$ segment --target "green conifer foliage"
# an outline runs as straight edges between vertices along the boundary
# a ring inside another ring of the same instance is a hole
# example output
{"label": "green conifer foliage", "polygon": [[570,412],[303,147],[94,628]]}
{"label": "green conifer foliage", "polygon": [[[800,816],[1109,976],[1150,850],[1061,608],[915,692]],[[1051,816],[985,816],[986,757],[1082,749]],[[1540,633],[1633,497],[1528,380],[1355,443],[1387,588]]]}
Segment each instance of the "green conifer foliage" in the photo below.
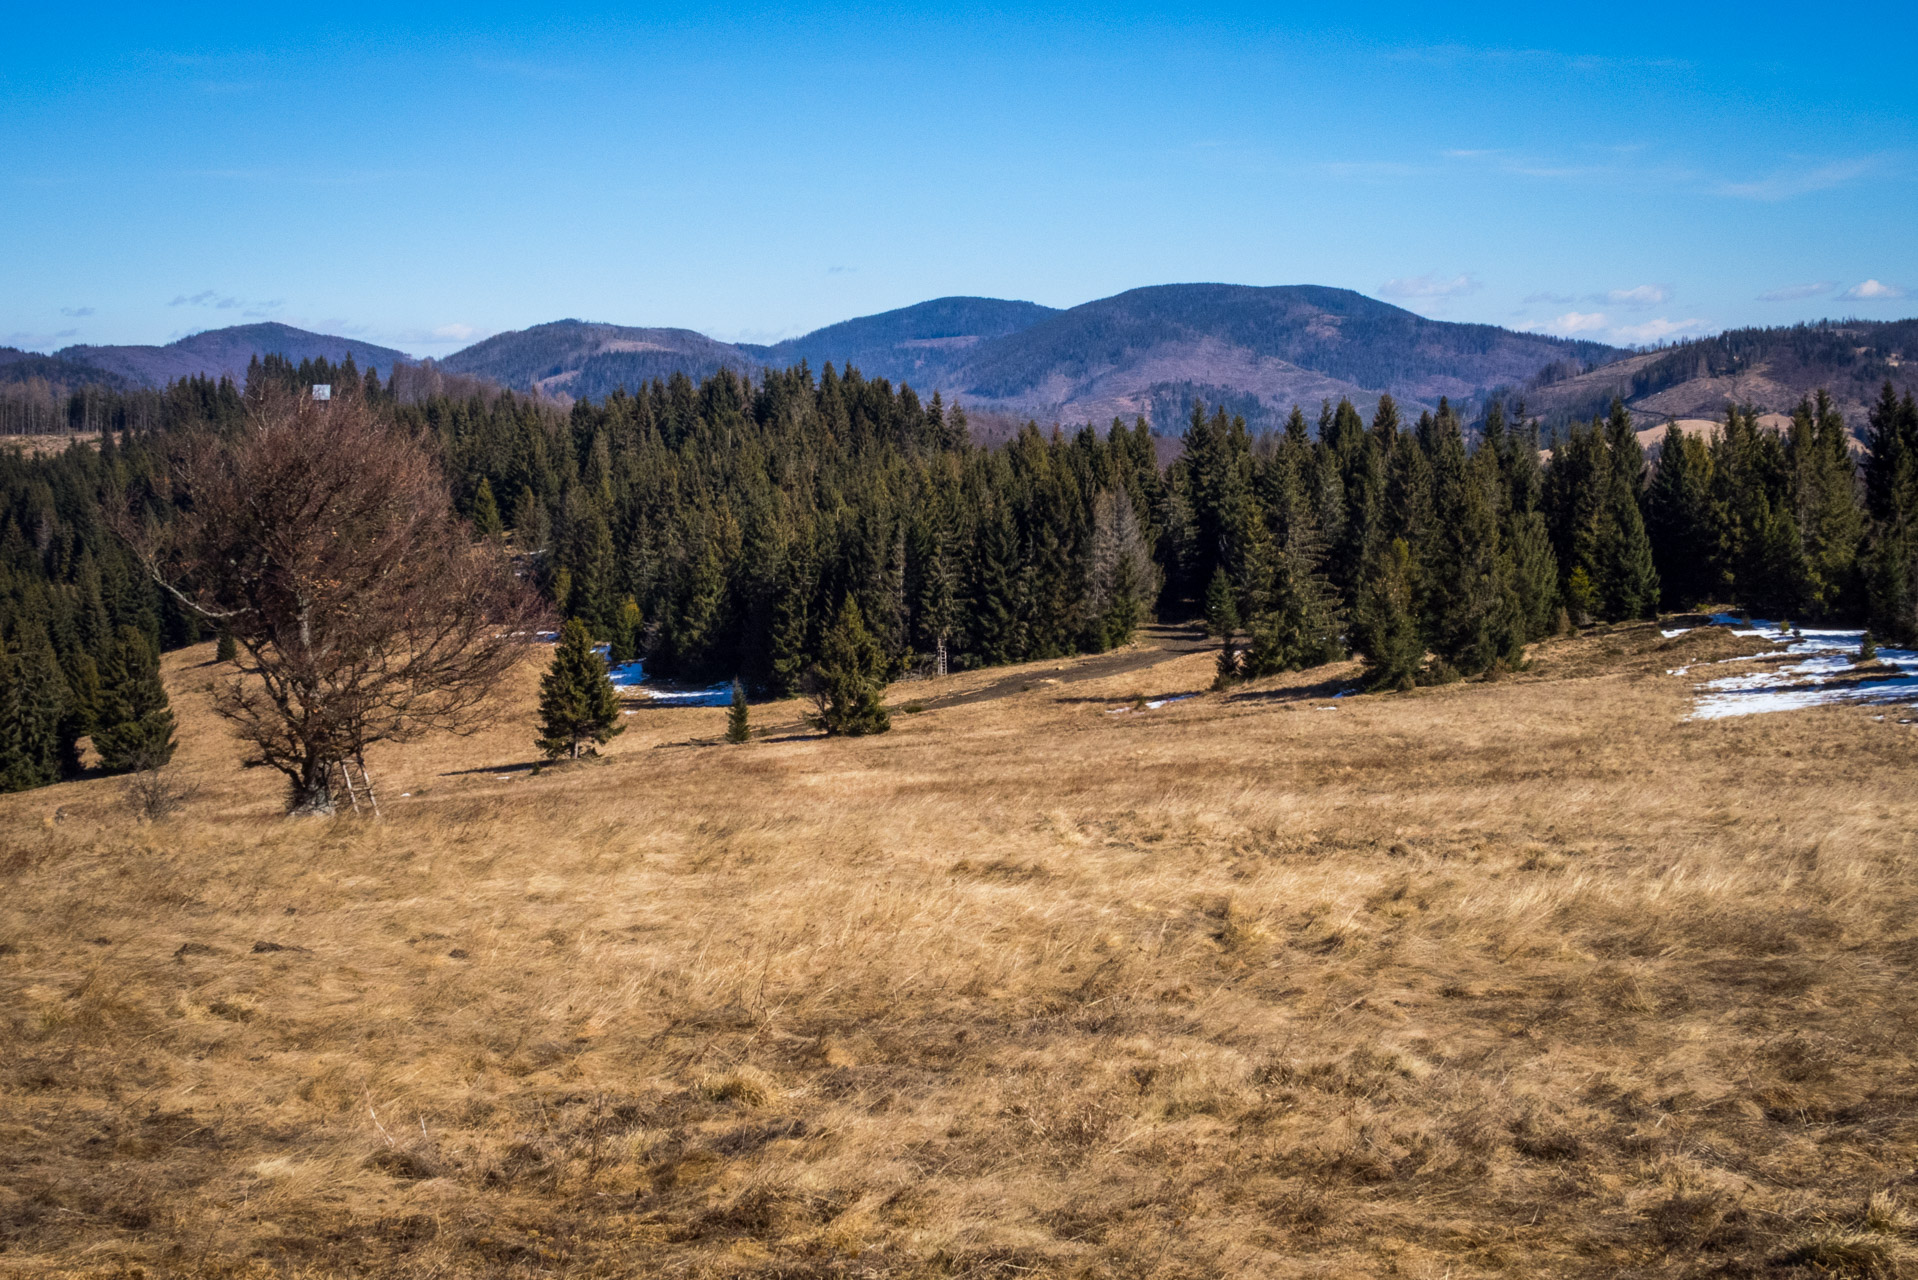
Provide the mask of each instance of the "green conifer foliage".
{"label": "green conifer foliage", "polygon": [[890,727],[890,716],[882,701],[881,678],[886,663],[883,651],[866,626],[857,602],[848,594],[824,638],[821,657],[812,673],[818,725],[829,735],[859,736],[886,732]]}
{"label": "green conifer foliage", "polygon": [[1204,610],[1205,623],[1209,634],[1228,641],[1242,626],[1237,604],[1237,590],[1225,567],[1221,566],[1214,570],[1206,591]]}
{"label": "green conifer foliage", "polygon": [[159,675],[157,655],[144,634],[130,627],[120,627],[101,669],[103,691],[93,733],[93,744],[105,770],[116,773],[163,766],[170,760],[175,749],[173,716]]}
{"label": "green conifer foliage", "polygon": [[742,744],[748,742],[750,738],[749,711],[745,690],[741,682],[735,679],[732,683],[726,733],[726,741],[733,744]]}
{"label": "green conifer foliage", "polygon": [[1365,657],[1366,687],[1376,690],[1404,690],[1414,686],[1423,665],[1425,648],[1415,608],[1411,549],[1403,539],[1396,539],[1374,556],[1363,576],[1353,631],[1356,644]]}
{"label": "green conifer foliage", "polygon": [[231,662],[237,659],[237,643],[231,632],[222,630],[219,634],[216,646],[215,661],[220,662]]}
{"label": "green conifer foliage", "polygon": [[640,657],[644,636],[644,623],[640,608],[632,596],[628,596],[620,606],[613,623],[609,648],[609,660],[612,665],[617,666],[637,661]]}
{"label": "green conifer foliage", "polygon": [[39,627],[28,627],[16,645],[0,646],[0,791],[19,791],[55,782],[61,772],[60,725],[65,709],[66,689],[49,643]]}
{"label": "green conifer foliage", "polygon": [[1671,423],[1667,427],[1647,497],[1646,523],[1661,588],[1662,602],[1666,608],[1684,609],[1693,607],[1710,596],[1715,548],[1711,503],[1711,456],[1703,441]]}
{"label": "green conifer foliage", "polygon": [[495,496],[489,481],[482,476],[475,494],[472,509],[472,519],[475,533],[484,538],[497,538],[502,536],[504,531],[502,520]]}
{"label": "green conifer foliage", "polygon": [[623,732],[616,692],[610,681],[607,666],[595,649],[590,632],[580,619],[570,619],[563,625],[551,666],[541,680],[539,748],[550,758],[565,756],[576,759]]}
{"label": "green conifer foliage", "polygon": [[1573,569],[1565,588],[1565,603],[1572,616],[1571,620],[1576,625],[1586,625],[1590,623],[1597,607],[1598,593],[1589,575],[1583,565]]}

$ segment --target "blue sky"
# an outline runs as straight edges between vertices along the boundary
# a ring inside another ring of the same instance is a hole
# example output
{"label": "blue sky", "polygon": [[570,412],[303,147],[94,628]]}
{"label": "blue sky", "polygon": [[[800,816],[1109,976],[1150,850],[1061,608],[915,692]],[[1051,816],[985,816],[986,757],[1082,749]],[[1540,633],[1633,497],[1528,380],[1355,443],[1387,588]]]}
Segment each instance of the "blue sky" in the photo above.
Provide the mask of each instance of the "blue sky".
{"label": "blue sky", "polygon": [[1918,315],[1918,22],[1911,5],[1783,6],[1711,3],[1650,6],[1202,6],[490,8],[48,6],[9,18],[11,54],[0,62],[0,343],[44,350],[79,342],[165,342],[198,330],[268,318],[436,356],[489,333],[563,317],[692,328],[729,340],[765,341],[944,294],[979,294],[1068,306],[1140,285],[1202,280],[1347,286],[1429,315],[1631,342],[1827,316]]}

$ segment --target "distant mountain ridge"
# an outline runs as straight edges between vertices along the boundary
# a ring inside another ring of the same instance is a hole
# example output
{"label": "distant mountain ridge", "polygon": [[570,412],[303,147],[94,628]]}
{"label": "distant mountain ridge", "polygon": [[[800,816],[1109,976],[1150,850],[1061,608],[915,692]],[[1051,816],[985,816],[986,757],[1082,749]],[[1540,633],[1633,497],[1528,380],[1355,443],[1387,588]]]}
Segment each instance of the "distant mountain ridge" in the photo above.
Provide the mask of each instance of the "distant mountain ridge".
{"label": "distant mountain ridge", "polygon": [[1416,412],[1446,396],[1469,404],[1504,386],[1522,383],[1552,364],[1586,366],[1628,354],[1603,344],[1432,320],[1348,290],[1321,287],[1197,284],[1146,287],[1065,310],[1019,301],[953,296],[845,322],[772,345],[723,344],[686,330],[640,329],[567,320],[498,336],[445,359],[443,368],[494,378],[511,387],[595,398],[678,370],[699,378],[726,366],[746,374],[763,367],[847,365],[987,412],[1073,422],[1145,415],[1162,430],[1176,429],[1194,398],[1230,405],[1257,425],[1275,425],[1292,406],[1347,395],[1367,411],[1388,391]]}
{"label": "distant mountain ridge", "polygon": [[[697,380],[727,368],[743,375],[805,363],[817,371],[829,363],[943,396],[1003,425],[1026,418],[1073,423],[1145,416],[1162,432],[1177,432],[1195,398],[1243,414],[1254,427],[1277,425],[1294,403],[1313,411],[1323,399],[1350,398],[1366,414],[1387,391],[1413,413],[1447,396],[1469,412],[1501,393],[1552,423],[1599,414],[1618,395],[1649,425],[1674,418],[1720,417],[1727,401],[1782,413],[1819,386],[1829,388],[1850,422],[1859,423],[1884,380],[1918,393],[1918,321],[1847,321],[1733,331],[1648,353],[1476,324],[1432,320],[1351,291],[1327,287],[1188,284],[1145,287],[1066,309],[998,298],[948,297],[842,322],[771,345],[725,343],[691,330],[562,320],[495,335],[444,358],[437,368],[526,392],[595,400],[680,373]],[[39,379],[58,385],[153,386],[191,375],[241,377],[254,355],[354,361],[387,371],[414,358],[393,349],[273,323],[200,333],[165,346],[73,346],[49,356],[0,348],[0,384]]]}
{"label": "distant mountain ridge", "polygon": [[1620,360],[1568,376],[1547,368],[1521,391],[1528,411],[1552,422],[1588,418],[1603,411],[1616,396],[1647,426],[1670,419],[1722,419],[1728,403],[1788,414],[1802,398],[1826,389],[1855,432],[1864,430],[1867,408],[1888,380],[1902,393],[1918,394],[1918,318],[1895,321],[1828,321],[1784,327],[1733,330],[1649,352],[1629,353]]}
{"label": "distant mountain ridge", "polygon": [[271,322],[204,331],[163,346],[68,346],[55,354],[70,364],[94,367],[134,385],[157,387],[174,380],[196,376],[243,378],[248,364],[256,355],[277,354],[294,361],[322,357],[336,364],[351,355],[361,370],[372,367],[387,371],[400,364],[418,363],[404,352],[353,339],[311,332]]}
{"label": "distant mountain ridge", "polygon": [[742,373],[755,372],[763,363],[743,349],[686,329],[632,327],[572,320],[563,320],[497,335],[456,352],[438,364],[448,371],[487,378],[514,389],[597,400],[622,387],[632,391],[679,371],[696,380],[710,376],[723,367]]}

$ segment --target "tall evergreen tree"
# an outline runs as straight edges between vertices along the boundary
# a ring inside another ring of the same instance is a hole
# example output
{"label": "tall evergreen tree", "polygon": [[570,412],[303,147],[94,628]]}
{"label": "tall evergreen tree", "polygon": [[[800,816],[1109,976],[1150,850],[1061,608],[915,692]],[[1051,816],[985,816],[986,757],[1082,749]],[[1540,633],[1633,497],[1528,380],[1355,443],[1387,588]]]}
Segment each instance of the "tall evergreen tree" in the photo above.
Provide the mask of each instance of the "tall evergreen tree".
{"label": "tall evergreen tree", "polygon": [[56,781],[61,771],[60,723],[63,716],[66,690],[51,648],[41,628],[31,625],[19,628],[18,641],[0,645],[0,791],[26,790]]}
{"label": "tall evergreen tree", "polygon": [[1404,539],[1395,539],[1374,556],[1363,577],[1353,628],[1353,639],[1364,657],[1367,687],[1376,690],[1401,690],[1413,687],[1424,664],[1425,645],[1420,632],[1414,597],[1412,554]]}
{"label": "tall evergreen tree", "polygon": [[817,724],[829,735],[859,736],[886,732],[890,727],[889,713],[882,701],[885,658],[878,642],[866,626],[856,600],[847,595],[824,639],[821,656],[813,672],[813,691],[818,710]]}
{"label": "tall evergreen tree", "polygon": [[576,759],[623,732],[616,692],[611,683],[608,668],[595,649],[591,633],[579,618],[564,623],[551,665],[541,681],[539,747],[550,759],[564,755]]}
{"label": "tall evergreen tree", "polygon": [[1702,440],[1669,422],[1662,443],[1646,501],[1646,523],[1661,588],[1661,600],[1666,608],[1688,609],[1705,600],[1712,591],[1715,544],[1711,498],[1711,455]]}
{"label": "tall evergreen tree", "polygon": [[93,730],[93,744],[106,771],[116,773],[163,766],[170,760],[175,749],[173,716],[159,674],[157,656],[144,635],[132,627],[120,627],[101,671],[103,691]]}
{"label": "tall evergreen tree", "polygon": [[503,535],[503,523],[494,493],[487,478],[481,477],[472,505],[472,518],[476,534],[483,538],[497,538]]}

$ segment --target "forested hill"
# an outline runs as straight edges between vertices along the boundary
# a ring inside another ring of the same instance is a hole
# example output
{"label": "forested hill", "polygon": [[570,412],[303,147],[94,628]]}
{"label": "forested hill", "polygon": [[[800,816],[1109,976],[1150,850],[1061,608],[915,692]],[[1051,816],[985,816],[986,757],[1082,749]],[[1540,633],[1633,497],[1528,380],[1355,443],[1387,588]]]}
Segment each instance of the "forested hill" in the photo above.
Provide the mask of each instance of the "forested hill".
{"label": "forested hill", "polygon": [[566,321],[501,335],[447,358],[444,368],[495,379],[516,390],[533,388],[596,400],[623,384],[629,391],[677,369],[699,378],[725,366],[744,373],[759,367],[848,367],[985,410],[1070,423],[1146,416],[1163,432],[1177,432],[1193,399],[1229,406],[1256,427],[1277,425],[1292,406],[1348,397],[1366,413],[1388,392],[1411,409],[1435,408],[1441,395],[1470,405],[1496,389],[1525,383],[1553,364],[1583,369],[1629,353],[1601,344],[1428,319],[1351,291],[1313,286],[1186,284],[1143,288],[1061,311],[1028,302],[954,296],[845,322],[770,346],[726,345],[684,330],[640,329]]}
{"label": "forested hill", "polygon": [[1918,390],[1918,319],[1884,322],[1849,320],[1783,327],[1738,329],[1626,358],[1572,377],[1559,377],[1563,370],[1548,370],[1522,392],[1529,412],[1543,414],[1549,423],[1583,420],[1604,412],[1614,396],[1622,399],[1644,423],[1667,419],[1723,419],[1727,404],[1787,414],[1806,396],[1825,389],[1848,421],[1858,426],[1888,381],[1901,392]]}
{"label": "forested hill", "polygon": [[350,356],[361,369],[372,367],[388,373],[396,366],[416,363],[407,353],[358,340],[310,332],[279,323],[262,323],[202,332],[163,346],[71,346],[56,353],[60,359],[77,371],[61,380],[77,384],[79,367],[102,371],[102,377],[90,380],[112,385],[117,379],[136,386],[160,388],[174,381],[196,377],[244,379],[249,363],[257,356],[278,355],[293,362],[320,358],[338,364]]}
{"label": "forested hill", "polygon": [[979,344],[953,373],[948,395],[961,394],[967,404],[1076,421],[1146,414],[1163,427],[1178,422],[1194,398],[1230,405],[1255,425],[1277,423],[1294,403],[1310,405],[1344,396],[1367,412],[1384,391],[1413,408],[1434,407],[1441,396],[1472,403],[1499,387],[1526,381],[1554,362],[1601,363],[1626,353],[1607,346],[1477,325],[1430,320],[1348,290],[1311,286],[1256,287],[1220,284],[1188,284],[1141,288],[1060,312],[1018,333]]}
{"label": "forested hill", "polygon": [[545,394],[597,401],[623,387],[631,392],[680,372],[698,381],[726,368],[742,374],[756,371],[763,363],[746,350],[686,329],[631,327],[567,319],[496,335],[448,356],[439,366],[450,372],[485,378],[515,390],[537,390]]}
{"label": "forested hill", "polygon": [[740,348],[772,366],[787,367],[805,361],[816,371],[829,361],[842,369],[850,364],[868,377],[879,377],[920,387],[943,388],[951,384],[952,373],[965,365],[979,343],[1019,333],[1061,312],[1032,302],[972,297],[946,297],[840,323],[769,346],[744,345]]}

